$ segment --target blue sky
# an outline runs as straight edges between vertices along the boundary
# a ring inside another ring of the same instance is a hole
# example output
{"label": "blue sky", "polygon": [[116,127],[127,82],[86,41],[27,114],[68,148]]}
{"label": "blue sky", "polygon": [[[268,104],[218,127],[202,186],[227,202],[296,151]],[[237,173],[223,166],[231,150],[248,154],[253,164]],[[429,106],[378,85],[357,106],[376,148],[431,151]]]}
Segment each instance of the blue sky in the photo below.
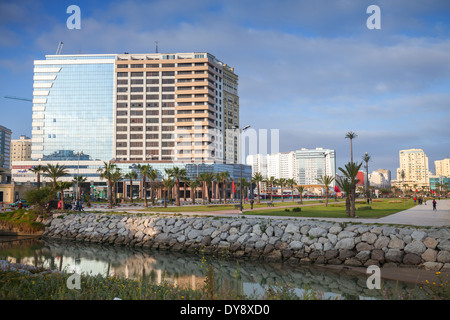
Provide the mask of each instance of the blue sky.
{"label": "blue sky", "polygon": [[[209,52],[235,68],[238,75],[242,125],[250,124],[255,129],[280,129],[280,151],[319,147],[336,149],[338,167],[350,160],[350,141],[344,138],[347,131],[354,131],[359,135],[353,142],[355,159],[360,159],[366,151],[372,156],[368,170],[383,168],[391,170],[394,178],[398,162],[398,150],[421,147],[430,159],[430,170],[434,171],[434,161],[450,156],[450,2],[446,0],[326,0],[304,1],[300,0],[220,1],[203,0],[115,1],[6,1],[0,0],[0,124],[12,129],[14,139],[23,134],[31,136],[31,102],[5,99],[5,95],[32,98],[33,61],[55,53],[59,42],[64,41],[63,54],[90,53],[146,53],[155,51],[155,41],[159,41],[159,52]],[[81,30],[70,30],[66,28],[67,6],[77,4],[81,10]],[[370,30],[366,27],[367,7],[374,4],[381,8],[381,30]]]}

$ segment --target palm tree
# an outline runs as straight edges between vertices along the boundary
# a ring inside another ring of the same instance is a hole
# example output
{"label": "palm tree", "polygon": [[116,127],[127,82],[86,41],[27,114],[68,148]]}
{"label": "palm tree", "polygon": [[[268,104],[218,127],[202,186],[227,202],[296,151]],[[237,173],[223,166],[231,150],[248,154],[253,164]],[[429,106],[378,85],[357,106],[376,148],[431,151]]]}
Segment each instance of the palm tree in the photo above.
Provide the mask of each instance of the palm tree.
{"label": "palm tree", "polygon": [[281,201],[284,202],[284,196],[283,191],[285,190],[283,190],[286,183],[286,179],[284,178],[280,178],[277,180],[277,184],[280,186],[281,196]]}
{"label": "palm tree", "polygon": [[171,190],[175,184],[175,182],[172,178],[168,177],[169,178],[164,178],[162,179],[163,187],[163,197],[164,207],[167,208],[167,203],[166,198],[167,200],[169,190]]}
{"label": "palm tree", "polygon": [[276,181],[276,180],[274,176],[272,176],[264,180],[270,187],[270,190],[271,202],[273,202],[273,186],[275,185]]}
{"label": "palm tree", "polygon": [[252,180],[252,182],[256,183],[257,189],[257,202],[259,205],[260,201],[260,184],[264,179],[261,173],[257,172],[253,175]]}
{"label": "palm tree", "polygon": [[357,136],[357,134],[351,131],[349,132],[345,135],[345,139],[346,138],[350,139],[351,153],[351,161],[353,164],[353,155],[352,140],[356,138]]}
{"label": "palm tree", "polygon": [[211,184],[214,178],[214,173],[212,172],[205,172],[200,174],[199,178],[203,183],[203,190],[207,189],[206,190],[204,193],[203,191],[202,198],[202,204],[204,205],[205,192],[208,200],[208,202],[210,202],[209,187]]}
{"label": "palm tree", "polygon": [[59,164],[54,165],[48,164],[44,169],[44,176],[49,178],[52,179],[53,188],[57,188],[57,179],[62,177],[65,176],[69,175],[68,170],[64,165],[60,166]]}
{"label": "palm tree", "polygon": [[302,200],[304,189],[305,191],[305,187],[303,186],[298,186],[296,187],[299,193],[300,197],[300,203],[303,204],[303,198]]}
{"label": "palm tree", "polygon": [[65,209],[64,200],[64,190],[68,189],[73,186],[71,182],[64,182],[58,181],[56,184],[56,188],[60,193],[61,191],[61,209],[63,210]]}
{"label": "palm tree", "polygon": [[104,161],[104,165],[103,167],[98,169],[97,172],[101,173],[100,174],[100,179],[107,179],[108,187],[108,197],[109,207],[112,208],[112,180],[114,172],[116,168],[116,164],[110,163]]}
{"label": "palm tree", "polygon": [[197,179],[192,179],[194,180],[189,180],[189,186],[191,191],[191,195],[192,203],[195,204],[196,196],[196,192],[197,188],[201,186],[202,184],[202,182]]}
{"label": "palm tree", "polygon": [[296,183],[294,179],[292,178],[290,178],[286,180],[286,184],[291,190],[291,196],[293,202],[294,200],[294,187]]}
{"label": "palm tree", "polygon": [[334,177],[326,175],[322,176],[322,175],[317,178],[317,181],[324,186],[325,190],[325,206],[329,205],[328,204],[328,201],[329,189],[331,185],[334,180]]}
{"label": "palm tree", "polygon": [[115,206],[117,203],[117,183],[123,178],[119,168],[116,168],[112,175],[111,180],[113,187],[114,198],[113,202]]}
{"label": "palm tree", "polygon": [[79,200],[81,195],[82,182],[83,184],[86,180],[87,182],[87,177],[85,177],[81,175],[77,175],[73,178],[72,182],[77,184],[77,189],[78,187],[77,194],[77,200]]}
{"label": "palm tree", "polygon": [[351,215],[351,197],[352,187],[350,181],[347,177],[342,177],[341,179],[337,179],[336,182],[343,193],[344,192],[346,195],[346,214],[349,218]]}
{"label": "palm tree", "polygon": [[33,166],[29,171],[36,174],[37,176],[37,188],[40,189],[40,179],[41,173],[44,173],[45,166],[39,165],[35,165],[37,166]]}
{"label": "palm tree", "polygon": [[345,178],[349,180],[350,186],[350,193],[349,191],[348,195],[350,198],[350,202],[351,208],[350,212],[351,218],[355,216],[356,207],[355,209],[356,195],[356,187],[359,180],[357,179],[357,175],[359,170],[362,165],[362,162],[358,164],[359,163],[355,163],[351,162],[345,165],[345,169],[340,167],[339,166],[339,170],[343,173]]}
{"label": "palm tree", "polygon": [[156,169],[154,169],[150,168],[147,178],[151,181],[150,187],[151,189],[151,197],[152,205],[155,205],[155,191],[154,193],[155,182],[158,177],[158,173]]}
{"label": "palm tree", "polygon": [[[124,175],[124,178],[129,179],[130,183],[130,202],[133,203],[133,180],[138,178],[138,175],[136,171],[132,170]],[[126,190],[124,192],[125,194],[124,199],[126,196]]]}
{"label": "palm tree", "polygon": [[174,167],[170,170],[168,170],[168,175],[175,180],[176,190],[176,206],[180,206],[179,187],[180,189],[180,180],[185,180],[183,179],[187,178],[187,172],[185,168]]}
{"label": "palm tree", "polygon": [[226,187],[228,182],[230,181],[231,177],[228,171],[223,171],[225,172],[220,172],[218,177],[218,181],[220,180],[222,183],[222,190],[223,198],[224,202],[222,203],[226,204]]}
{"label": "palm tree", "polygon": [[143,191],[145,207],[148,207],[147,196],[147,185],[146,180],[149,176],[151,171],[152,171],[152,167],[149,165],[148,164],[144,165],[138,164],[138,168],[142,177],[143,185]]}

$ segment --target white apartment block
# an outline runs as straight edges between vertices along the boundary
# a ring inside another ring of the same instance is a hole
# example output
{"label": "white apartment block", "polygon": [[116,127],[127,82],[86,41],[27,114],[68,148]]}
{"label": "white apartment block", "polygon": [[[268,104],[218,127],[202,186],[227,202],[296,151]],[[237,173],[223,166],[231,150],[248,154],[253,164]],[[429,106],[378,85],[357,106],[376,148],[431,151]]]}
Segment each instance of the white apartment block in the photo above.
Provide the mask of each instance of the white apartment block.
{"label": "white apartment block", "polygon": [[439,160],[435,161],[435,164],[436,176],[450,177],[450,158],[445,158],[447,159]]}
{"label": "white apartment block", "polygon": [[[428,187],[429,185],[429,171],[428,158],[422,149],[410,149],[406,150],[399,150],[399,161],[400,165],[397,171],[397,179],[396,183],[401,185],[401,187],[406,184],[412,188],[415,184],[419,187],[425,186]],[[402,178],[402,172],[404,172],[404,178]]]}
{"label": "white apartment block", "polygon": [[391,183],[390,174],[390,170],[380,169],[378,169],[369,174],[369,180],[370,186],[373,186],[379,188],[389,188]]}

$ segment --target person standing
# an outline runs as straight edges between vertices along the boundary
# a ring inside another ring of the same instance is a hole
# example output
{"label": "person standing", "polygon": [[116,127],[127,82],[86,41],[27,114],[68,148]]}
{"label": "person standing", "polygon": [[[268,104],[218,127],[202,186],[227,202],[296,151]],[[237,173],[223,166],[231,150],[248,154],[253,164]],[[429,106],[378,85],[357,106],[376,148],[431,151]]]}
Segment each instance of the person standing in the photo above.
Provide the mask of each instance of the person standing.
{"label": "person standing", "polygon": [[432,201],[433,205],[433,211],[436,211],[438,209],[436,208],[437,204],[436,199],[433,199],[433,203]]}
{"label": "person standing", "polygon": [[253,210],[253,208],[254,200],[252,199],[250,200],[251,210]]}

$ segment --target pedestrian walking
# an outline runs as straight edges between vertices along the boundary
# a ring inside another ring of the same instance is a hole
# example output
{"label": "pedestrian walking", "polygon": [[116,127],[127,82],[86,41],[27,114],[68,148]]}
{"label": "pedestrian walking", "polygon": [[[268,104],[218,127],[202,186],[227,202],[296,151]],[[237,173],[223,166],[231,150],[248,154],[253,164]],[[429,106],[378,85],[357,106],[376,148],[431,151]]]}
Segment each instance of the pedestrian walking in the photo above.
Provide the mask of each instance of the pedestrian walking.
{"label": "pedestrian walking", "polygon": [[433,203],[433,211],[436,211],[438,209],[436,208],[437,204],[436,199],[434,199],[432,203]]}

